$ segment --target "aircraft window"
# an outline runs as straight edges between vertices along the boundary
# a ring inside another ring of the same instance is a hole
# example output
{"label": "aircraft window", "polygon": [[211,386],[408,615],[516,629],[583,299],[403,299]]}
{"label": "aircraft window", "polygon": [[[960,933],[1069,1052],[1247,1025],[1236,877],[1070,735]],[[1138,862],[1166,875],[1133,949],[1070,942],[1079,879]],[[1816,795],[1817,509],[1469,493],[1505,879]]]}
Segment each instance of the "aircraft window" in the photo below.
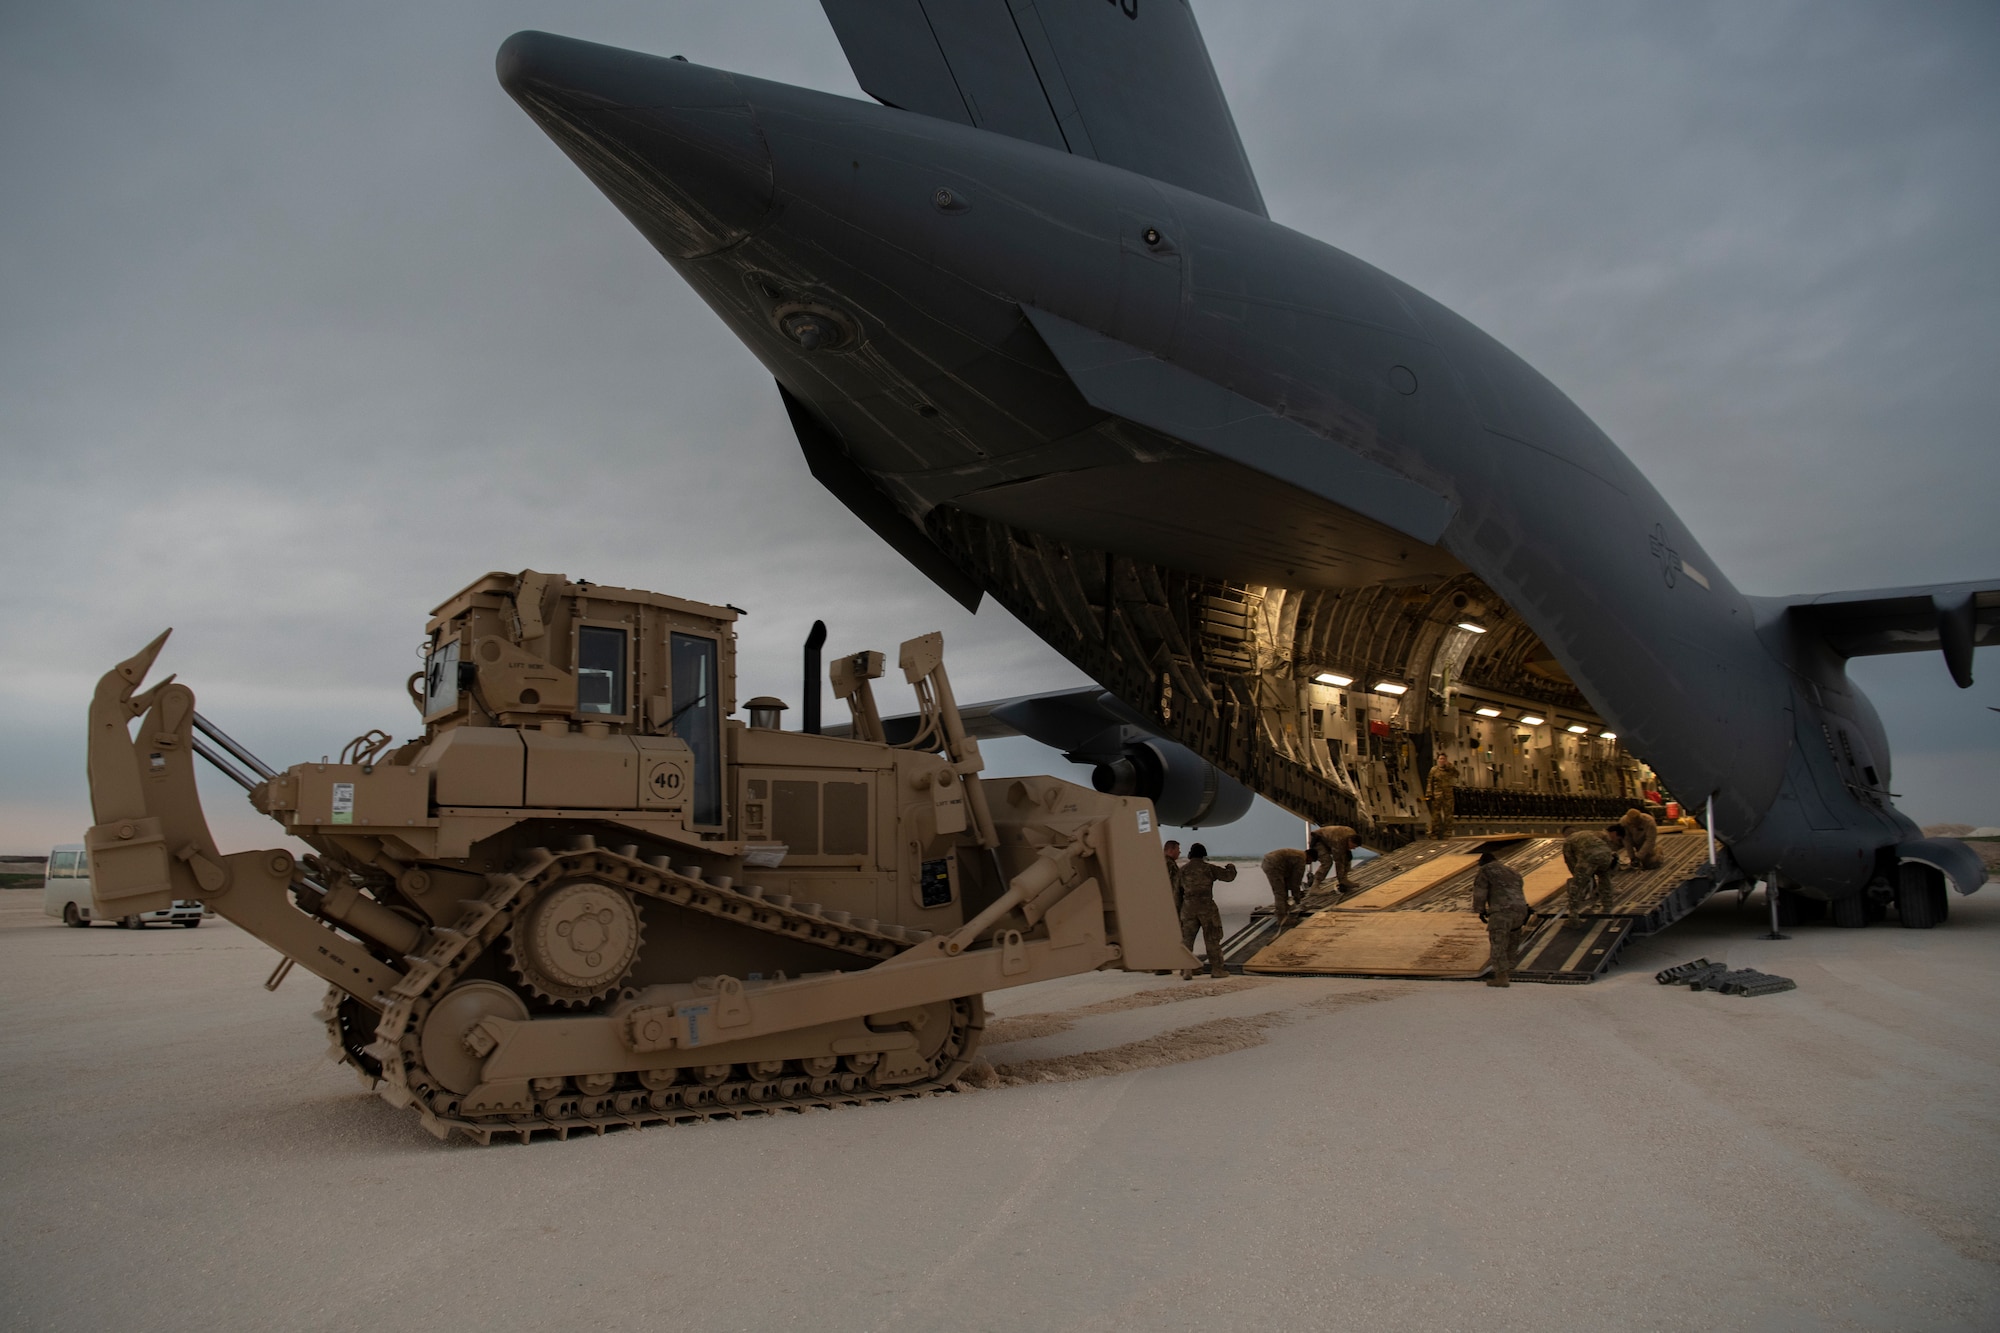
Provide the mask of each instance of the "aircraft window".
{"label": "aircraft window", "polygon": [[721,823],[720,780],[720,712],[717,694],[717,643],[711,638],[671,632],[669,649],[675,734],[689,745],[694,761],[694,787],[691,818],[696,825],[713,825]]}
{"label": "aircraft window", "polygon": [[577,681],[578,695],[578,712],[616,716],[625,714],[626,634],[623,630],[589,626],[579,628]]}
{"label": "aircraft window", "polygon": [[434,643],[428,659],[425,676],[425,716],[428,718],[456,707],[459,695],[459,673],[460,643],[456,637],[439,646]]}
{"label": "aircraft window", "polygon": [[50,878],[76,878],[79,853],[75,851],[62,851],[53,854],[49,874]]}

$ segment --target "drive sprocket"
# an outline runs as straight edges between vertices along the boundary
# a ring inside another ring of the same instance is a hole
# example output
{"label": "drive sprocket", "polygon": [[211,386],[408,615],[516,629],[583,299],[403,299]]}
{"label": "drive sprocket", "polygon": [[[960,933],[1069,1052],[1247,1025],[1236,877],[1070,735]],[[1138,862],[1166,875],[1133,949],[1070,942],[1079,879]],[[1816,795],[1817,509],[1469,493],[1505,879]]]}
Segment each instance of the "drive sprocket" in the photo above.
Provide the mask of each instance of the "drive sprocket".
{"label": "drive sprocket", "polygon": [[587,1005],[608,995],[629,975],[643,942],[644,926],[637,905],[624,889],[589,878],[560,883],[543,894],[522,913],[508,932],[508,954],[512,967],[525,986],[547,1001],[567,1006]]}

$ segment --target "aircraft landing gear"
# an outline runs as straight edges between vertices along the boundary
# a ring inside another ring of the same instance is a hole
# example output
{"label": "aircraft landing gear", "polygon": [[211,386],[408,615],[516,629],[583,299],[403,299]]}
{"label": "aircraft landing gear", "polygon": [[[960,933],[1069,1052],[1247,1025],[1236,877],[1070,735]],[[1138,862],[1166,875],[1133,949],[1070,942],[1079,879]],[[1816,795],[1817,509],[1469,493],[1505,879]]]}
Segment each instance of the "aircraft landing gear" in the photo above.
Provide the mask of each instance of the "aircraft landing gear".
{"label": "aircraft landing gear", "polygon": [[1949,905],[1943,873],[1932,867],[1916,863],[1905,863],[1900,868],[1897,898],[1897,912],[1902,927],[1914,929],[1930,929],[1948,919]]}

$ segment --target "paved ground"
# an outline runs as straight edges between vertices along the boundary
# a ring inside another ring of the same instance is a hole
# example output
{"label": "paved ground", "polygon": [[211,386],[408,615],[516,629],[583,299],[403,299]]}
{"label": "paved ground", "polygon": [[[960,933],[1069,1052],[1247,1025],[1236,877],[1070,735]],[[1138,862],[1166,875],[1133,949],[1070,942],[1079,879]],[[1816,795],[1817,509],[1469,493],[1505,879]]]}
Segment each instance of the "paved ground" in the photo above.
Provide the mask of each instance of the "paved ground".
{"label": "paved ground", "polygon": [[[890,1106],[489,1149],[438,1143],[323,1060],[302,973],[273,996],[258,988],[273,956],[233,928],[70,931],[42,920],[38,893],[0,892],[0,1324],[10,1329],[895,1329],[1908,1329],[2000,1327],[2000,892],[1988,890],[1937,931],[1800,929],[1791,943],[1762,944],[1730,894],[1590,988],[1309,980],[1246,983],[1188,1002],[1148,1003],[1159,979],[1096,975],[997,998],[1017,1040],[990,1050],[1010,1086]],[[1656,987],[1651,970],[1702,954],[1795,976],[1799,991],[1753,1001]],[[1130,1072],[1092,1075],[1089,1051]]]}

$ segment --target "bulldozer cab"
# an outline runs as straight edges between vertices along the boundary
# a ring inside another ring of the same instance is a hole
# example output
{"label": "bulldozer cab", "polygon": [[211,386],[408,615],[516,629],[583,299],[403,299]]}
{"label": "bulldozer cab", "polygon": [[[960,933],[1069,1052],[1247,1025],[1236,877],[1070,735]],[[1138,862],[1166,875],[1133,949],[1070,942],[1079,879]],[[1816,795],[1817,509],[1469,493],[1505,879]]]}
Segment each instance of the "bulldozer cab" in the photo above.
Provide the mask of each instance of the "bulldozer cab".
{"label": "bulldozer cab", "polygon": [[652,800],[683,803],[689,827],[718,831],[724,826],[723,722],[735,709],[735,610],[644,591],[569,581],[560,576],[527,571],[518,575],[490,572],[435,609],[427,626],[426,662],[419,699],[428,742],[456,727],[499,727],[551,735],[672,737],[687,746],[686,773],[671,765],[656,765],[645,775]]}

